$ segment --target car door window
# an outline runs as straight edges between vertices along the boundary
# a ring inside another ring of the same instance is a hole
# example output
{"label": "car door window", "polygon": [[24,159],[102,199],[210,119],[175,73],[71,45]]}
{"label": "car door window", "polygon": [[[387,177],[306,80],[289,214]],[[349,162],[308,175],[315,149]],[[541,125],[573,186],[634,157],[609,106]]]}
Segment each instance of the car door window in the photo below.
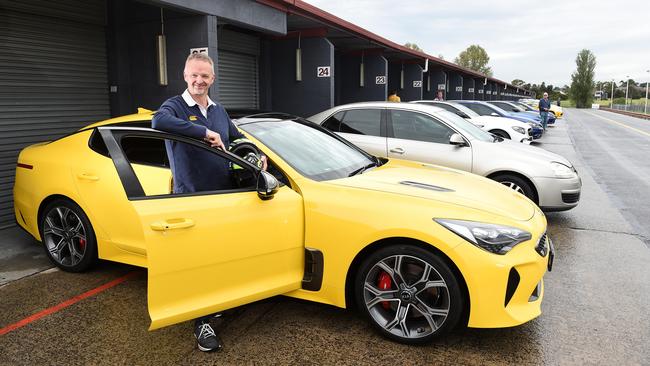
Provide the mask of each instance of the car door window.
{"label": "car door window", "polygon": [[338,132],[347,133],[359,134],[373,136],[381,136],[381,109],[354,109],[346,111],[342,117],[342,121]]}
{"label": "car door window", "polygon": [[322,124],[323,126],[331,131],[336,132],[341,132],[341,127],[343,116],[346,112],[342,111],[335,114],[329,118]]}
{"label": "car door window", "polygon": [[448,144],[451,136],[456,132],[441,122],[429,116],[419,113],[408,111],[394,110],[390,112],[391,116],[394,137],[402,139]]}
{"label": "car door window", "polygon": [[190,194],[209,194],[238,191],[254,190],[256,185],[256,173],[251,167],[238,165],[236,161],[228,159],[220,155],[215,151],[178,140],[144,136],[127,136],[121,138],[119,142],[126,159],[130,165],[146,196],[176,195],[180,194],[174,188],[174,179],[171,167],[166,145],[173,145],[185,152],[195,160],[200,160],[199,166],[204,163],[206,169],[214,168],[224,172],[211,177],[204,171],[187,171],[188,176],[187,180],[195,184],[195,188]]}

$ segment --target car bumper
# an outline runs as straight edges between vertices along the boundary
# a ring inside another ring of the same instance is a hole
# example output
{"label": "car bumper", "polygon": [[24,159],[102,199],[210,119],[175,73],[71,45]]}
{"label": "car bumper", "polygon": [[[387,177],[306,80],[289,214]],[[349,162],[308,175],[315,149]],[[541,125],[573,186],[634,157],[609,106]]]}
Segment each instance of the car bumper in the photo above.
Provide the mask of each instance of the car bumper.
{"label": "car bumper", "polygon": [[567,179],[549,178],[534,178],[537,187],[539,198],[539,206],[545,211],[561,211],[568,210],[578,205],[580,197],[582,183],[580,177],[576,175],[576,177]]}
{"label": "car bumper", "polygon": [[[468,322],[468,327],[481,328],[507,327],[519,325],[538,317],[541,313],[541,304],[544,292],[543,277],[548,269],[550,249],[543,256],[535,250],[542,238],[546,238],[545,231],[533,232],[533,239],[518,245],[505,255],[492,254],[477,248],[470,244],[458,246],[456,249],[472,267],[471,274],[464,274],[467,283],[470,300],[470,314]],[[535,225],[545,230],[546,226],[543,215],[537,215],[541,225]],[[550,248],[550,241],[543,244]]]}

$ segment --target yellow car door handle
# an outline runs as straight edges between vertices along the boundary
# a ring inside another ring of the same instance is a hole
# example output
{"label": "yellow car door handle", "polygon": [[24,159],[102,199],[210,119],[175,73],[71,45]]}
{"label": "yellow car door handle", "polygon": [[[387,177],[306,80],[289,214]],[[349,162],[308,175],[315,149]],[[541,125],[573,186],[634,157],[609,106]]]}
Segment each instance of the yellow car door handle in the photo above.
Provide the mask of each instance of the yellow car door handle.
{"label": "yellow car door handle", "polygon": [[404,154],[404,149],[397,147],[399,148],[396,148],[390,149],[390,152],[400,154]]}
{"label": "yellow car door handle", "polygon": [[194,226],[195,224],[193,220],[189,219],[181,218],[176,219],[170,219],[160,222],[155,222],[150,224],[151,229],[155,231],[164,231],[168,230],[189,228]]}
{"label": "yellow car door handle", "polygon": [[98,181],[99,179],[99,177],[98,176],[85,173],[81,173],[76,176],[80,179],[94,181]]}

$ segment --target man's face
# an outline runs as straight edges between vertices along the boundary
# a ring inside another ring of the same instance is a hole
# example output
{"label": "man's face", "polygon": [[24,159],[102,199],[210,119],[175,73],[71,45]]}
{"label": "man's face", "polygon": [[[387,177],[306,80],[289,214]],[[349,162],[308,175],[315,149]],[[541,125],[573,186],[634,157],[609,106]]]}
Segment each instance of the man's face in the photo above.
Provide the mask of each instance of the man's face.
{"label": "man's face", "polygon": [[186,65],[184,72],[184,80],[186,81],[188,90],[191,95],[202,96],[207,95],[210,87],[213,84],[215,77],[211,64],[201,60],[190,60]]}
{"label": "man's face", "polygon": [[548,94],[544,94],[543,96],[546,100],[548,98]]}

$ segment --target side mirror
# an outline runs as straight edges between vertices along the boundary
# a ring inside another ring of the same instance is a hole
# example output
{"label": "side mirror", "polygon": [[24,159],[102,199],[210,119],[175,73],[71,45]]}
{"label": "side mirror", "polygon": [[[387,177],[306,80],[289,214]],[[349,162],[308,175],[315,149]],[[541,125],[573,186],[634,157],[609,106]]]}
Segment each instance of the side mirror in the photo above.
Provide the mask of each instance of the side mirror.
{"label": "side mirror", "polygon": [[257,189],[258,197],[263,200],[267,200],[272,199],[277,192],[279,188],[279,182],[274,176],[269,173],[265,171],[260,171],[257,181]]}
{"label": "side mirror", "polygon": [[498,113],[494,112],[493,112],[490,114],[491,116],[500,117],[500,115]]}
{"label": "side mirror", "polygon": [[455,133],[450,136],[449,144],[454,145],[461,147],[466,146],[468,145],[464,138],[459,134],[457,133]]}

